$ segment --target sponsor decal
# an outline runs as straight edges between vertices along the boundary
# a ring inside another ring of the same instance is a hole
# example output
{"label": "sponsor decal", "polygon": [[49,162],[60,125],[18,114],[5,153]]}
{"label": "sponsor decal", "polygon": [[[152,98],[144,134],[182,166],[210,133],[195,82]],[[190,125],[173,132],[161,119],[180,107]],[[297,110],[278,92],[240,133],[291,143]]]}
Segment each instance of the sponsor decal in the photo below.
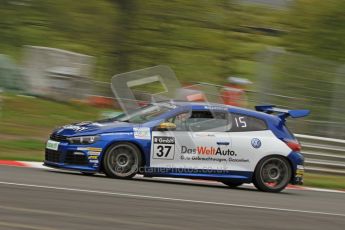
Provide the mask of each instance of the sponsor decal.
{"label": "sponsor decal", "polygon": [[167,137],[163,136],[161,137],[158,136],[154,137],[154,143],[157,144],[175,144],[175,138],[173,137]]}
{"label": "sponsor decal", "polygon": [[[87,129],[86,127],[82,127],[77,125],[67,125],[62,127],[64,128],[62,129],[68,129],[73,130],[77,132],[82,131]],[[59,132],[60,132],[63,130],[61,129]]]}
{"label": "sponsor decal", "polygon": [[186,146],[181,146],[181,153],[180,160],[195,161],[195,160],[200,161],[209,161],[221,163],[222,162],[244,163],[249,163],[249,159],[241,158],[237,158],[237,155],[235,151],[228,148],[227,149],[223,149],[220,147],[214,147],[198,146],[194,148],[190,148]]}
{"label": "sponsor decal", "polygon": [[196,137],[213,137],[216,135],[213,133],[203,132],[199,132],[194,134],[192,134]]}
{"label": "sponsor decal", "polygon": [[88,158],[88,159],[92,160],[90,159],[98,159],[98,156],[96,155],[89,155]]}
{"label": "sponsor decal", "polygon": [[181,153],[184,154],[189,154],[208,155],[212,155],[231,156],[237,156],[237,155],[234,150],[228,149],[222,149],[219,147],[212,147],[198,146],[195,148],[189,148],[186,146],[181,146]]}
{"label": "sponsor decal", "polygon": [[208,161],[223,162],[227,162],[227,159],[222,158],[206,157],[194,156],[190,157],[188,156],[186,157],[182,155],[180,159],[183,160],[191,160],[196,161],[194,160],[201,161]]}
{"label": "sponsor decal", "polygon": [[102,148],[90,147],[88,147],[88,150],[91,151],[101,152],[102,150]]}
{"label": "sponsor decal", "polygon": [[227,108],[226,107],[218,106],[204,106],[205,109],[212,110],[227,110]]}
{"label": "sponsor decal", "polygon": [[77,147],[77,150],[84,151],[98,152],[99,154],[102,150],[102,148],[90,147]]}
{"label": "sponsor decal", "polygon": [[77,147],[77,150],[84,151],[88,151],[88,148],[86,147]]}
{"label": "sponsor decal", "polygon": [[55,141],[49,140],[48,140],[46,144],[46,148],[49,149],[57,151],[60,143]]}
{"label": "sponsor decal", "polygon": [[304,170],[304,166],[302,165],[297,165],[297,169],[299,169]]}
{"label": "sponsor decal", "polygon": [[118,135],[133,135],[133,132],[117,132],[113,133],[105,133],[101,135],[104,136],[111,135],[109,136]]}
{"label": "sponsor decal", "polygon": [[172,160],[174,159],[175,151],[175,139],[174,137],[162,136],[157,136],[153,137],[153,155],[152,153],[153,159]]}
{"label": "sponsor decal", "polygon": [[239,158],[240,159],[232,158],[227,159],[231,162],[249,162],[249,159]]}
{"label": "sponsor decal", "polygon": [[296,173],[296,177],[303,177],[304,173],[304,166],[302,165],[297,165]]}
{"label": "sponsor decal", "polygon": [[100,155],[100,152],[90,151],[88,151],[88,155],[93,155],[97,156]]}
{"label": "sponsor decal", "polygon": [[90,163],[99,163],[98,158],[97,160],[91,159],[93,160],[89,160]]}
{"label": "sponsor decal", "polygon": [[77,150],[80,151],[85,151],[87,153],[89,161],[90,159],[94,160],[92,159],[98,159],[98,157],[101,153],[102,152],[102,148],[90,147],[78,147]]}
{"label": "sponsor decal", "polygon": [[260,148],[262,144],[260,140],[257,138],[253,138],[251,141],[251,145],[255,148]]}
{"label": "sponsor decal", "polygon": [[139,139],[151,140],[151,135],[150,128],[146,127],[142,127],[140,128],[133,128],[134,134],[134,138]]}

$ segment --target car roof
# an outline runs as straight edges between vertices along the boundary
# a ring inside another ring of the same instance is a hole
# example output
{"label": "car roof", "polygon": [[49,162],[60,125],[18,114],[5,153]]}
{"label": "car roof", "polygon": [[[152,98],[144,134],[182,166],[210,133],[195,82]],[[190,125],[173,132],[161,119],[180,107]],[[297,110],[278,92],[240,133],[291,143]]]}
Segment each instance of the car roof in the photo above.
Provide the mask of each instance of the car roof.
{"label": "car roof", "polygon": [[226,108],[230,108],[231,106],[223,104],[210,102],[191,102],[189,101],[173,100],[162,101],[155,103],[158,104],[166,104],[166,103],[178,106],[217,106]]}
{"label": "car roof", "polygon": [[216,110],[225,110],[223,109],[229,110],[234,113],[239,113],[245,115],[251,116],[263,119],[277,119],[278,117],[276,116],[254,110],[241,107],[234,106],[217,103],[211,102],[193,102],[187,101],[172,100],[168,101],[163,101],[155,103],[157,104],[161,104],[159,103],[165,104],[169,104],[174,105],[179,107],[182,106],[190,107],[192,109],[200,109],[200,107],[208,107],[209,109]]}

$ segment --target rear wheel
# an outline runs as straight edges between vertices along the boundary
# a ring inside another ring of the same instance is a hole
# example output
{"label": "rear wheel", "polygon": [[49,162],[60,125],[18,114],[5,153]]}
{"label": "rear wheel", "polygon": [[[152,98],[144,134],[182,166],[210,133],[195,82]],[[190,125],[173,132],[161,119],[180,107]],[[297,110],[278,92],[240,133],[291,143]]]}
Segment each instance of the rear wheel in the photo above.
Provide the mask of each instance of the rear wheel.
{"label": "rear wheel", "polygon": [[136,175],[141,164],[142,160],[141,153],[137,146],[131,143],[118,143],[109,147],[105,154],[105,156],[103,159],[103,165],[105,174],[109,177],[115,178],[126,179],[131,178]]}
{"label": "rear wheel", "polygon": [[228,181],[221,181],[221,182],[231,188],[235,188],[243,184],[242,182],[238,182]]}
{"label": "rear wheel", "polygon": [[254,173],[253,183],[259,190],[267,192],[279,192],[285,188],[288,184],[291,178],[292,173],[291,169],[290,164],[286,158],[279,156],[271,156],[265,158],[259,162]]}

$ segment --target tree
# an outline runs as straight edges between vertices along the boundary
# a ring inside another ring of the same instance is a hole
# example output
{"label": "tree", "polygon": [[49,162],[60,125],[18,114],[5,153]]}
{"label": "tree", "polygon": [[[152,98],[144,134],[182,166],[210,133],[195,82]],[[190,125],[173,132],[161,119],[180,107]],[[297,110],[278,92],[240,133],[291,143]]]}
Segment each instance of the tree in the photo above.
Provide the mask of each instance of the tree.
{"label": "tree", "polygon": [[291,11],[291,15],[288,18],[288,24],[290,25],[289,34],[285,40],[285,44],[290,50],[304,53],[331,60],[342,62],[345,60],[345,13],[344,15],[345,4],[345,0],[330,0],[326,1],[322,0],[299,0],[295,5]]}

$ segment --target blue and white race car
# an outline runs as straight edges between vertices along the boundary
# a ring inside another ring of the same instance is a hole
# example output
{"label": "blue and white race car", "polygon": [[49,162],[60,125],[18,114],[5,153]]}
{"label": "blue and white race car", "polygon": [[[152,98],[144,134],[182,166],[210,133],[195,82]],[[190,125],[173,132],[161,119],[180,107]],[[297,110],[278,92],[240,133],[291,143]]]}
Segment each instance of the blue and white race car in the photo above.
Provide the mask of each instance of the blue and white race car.
{"label": "blue and white race car", "polygon": [[198,102],[178,102],[164,102],[154,103],[113,118],[92,122],[84,122],[65,126],[54,130],[46,144],[44,165],[51,167],[79,171],[86,174],[103,173],[112,178],[131,178],[138,173],[150,177],[177,177],[207,179],[219,181],[231,187],[235,187],[245,183],[253,183],[260,190],[270,192],[278,192],[284,189],[289,183],[296,184],[303,184],[304,158],[300,152],[302,147],[286,126],[285,119],[290,116],[294,118],[303,117],[309,114],[309,110],[288,110],[277,108],[273,106],[256,106],[256,111],[242,108],[219,104]]}

